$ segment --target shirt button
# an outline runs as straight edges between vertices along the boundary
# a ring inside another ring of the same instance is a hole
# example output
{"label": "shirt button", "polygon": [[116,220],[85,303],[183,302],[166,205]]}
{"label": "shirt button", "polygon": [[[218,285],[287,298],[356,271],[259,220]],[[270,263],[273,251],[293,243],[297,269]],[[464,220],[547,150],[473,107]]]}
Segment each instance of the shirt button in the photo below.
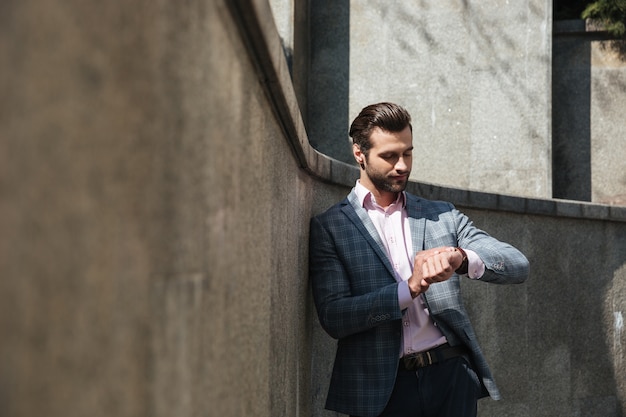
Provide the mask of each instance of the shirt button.
{"label": "shirt button", "polygon": [[405,327],[408,327],[410,323],[407,321],[405,321],[404,324]]}

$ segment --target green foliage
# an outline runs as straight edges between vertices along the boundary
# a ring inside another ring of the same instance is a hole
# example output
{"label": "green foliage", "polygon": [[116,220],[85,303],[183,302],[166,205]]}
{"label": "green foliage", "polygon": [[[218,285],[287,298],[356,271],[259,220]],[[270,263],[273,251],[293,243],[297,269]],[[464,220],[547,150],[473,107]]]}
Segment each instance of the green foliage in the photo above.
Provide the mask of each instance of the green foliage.
{"label": "green foliage", "polygon": [[584,19],[593,19],[599,21],[611,35],[622,38],[626,36],[626,0],[599,0],[589,3],[582,13],[581,17]]}

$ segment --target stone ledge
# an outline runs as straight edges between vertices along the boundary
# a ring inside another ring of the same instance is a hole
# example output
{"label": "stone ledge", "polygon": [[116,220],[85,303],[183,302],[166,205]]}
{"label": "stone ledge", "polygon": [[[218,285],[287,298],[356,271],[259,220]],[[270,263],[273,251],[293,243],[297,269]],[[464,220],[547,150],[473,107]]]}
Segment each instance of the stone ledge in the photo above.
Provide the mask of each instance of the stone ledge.
{"label": "stone ledge", "polygon": [[[233,0],[230,4],[234,19],[238,23],[240,31],[248,43],[250,57],[259,72],[259,79],[263,84],[273,106],[277,119],[284,130],[294,152],[294,156],[305,171],[322,181],[351,187],[359,174],[357,166],[339,161],[320,153],[310,145],[297,101],[280,38],[273,20],[268,0]],[[566,200],[529,198],[458,189],[411,181],[407,190],[424,198],[449,201],[458,206],[473,209],[492,210],[525,214],[586,219],[593,219],[626,222],[626,206],[615,206]]]}
{"label": "stone ledge", "polygon": [[578,19],[566,20],[555,21],[553,27],[553,37],[583,37],[590,40],[613,40],[617,39],[605,30],[600,22],[589,19],[586,20]]}

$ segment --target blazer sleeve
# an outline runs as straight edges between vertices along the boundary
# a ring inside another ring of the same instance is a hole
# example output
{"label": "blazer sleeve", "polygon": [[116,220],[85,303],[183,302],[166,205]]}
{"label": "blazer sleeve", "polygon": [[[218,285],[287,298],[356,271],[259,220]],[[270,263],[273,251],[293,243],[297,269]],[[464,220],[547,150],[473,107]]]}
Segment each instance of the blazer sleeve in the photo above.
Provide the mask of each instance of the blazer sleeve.
{"label": "blazer sleeve", "polygon": [[475,227],[470,219],[456,209],[452,209],[452,214],[455,220],[457,232],[458,246],[476,252],[485,265],[485,273],[479,280],[493,283],[502,284],[513,284],[525,282],[529,274],[529,263],[526,257],[517,249],[508,243],[502,242],[492,237],[485,232]]}
{"label": "blazer sleeve", "polygon": [[360,235],[351,228],[347,220],[312,218],[310,227],[309,268],[314,300],[321,326],[332,337],[337,339],[346,337],[401,318],[402,314],[398,300],[398,285],[379,260],[374,260],[373,254]]}

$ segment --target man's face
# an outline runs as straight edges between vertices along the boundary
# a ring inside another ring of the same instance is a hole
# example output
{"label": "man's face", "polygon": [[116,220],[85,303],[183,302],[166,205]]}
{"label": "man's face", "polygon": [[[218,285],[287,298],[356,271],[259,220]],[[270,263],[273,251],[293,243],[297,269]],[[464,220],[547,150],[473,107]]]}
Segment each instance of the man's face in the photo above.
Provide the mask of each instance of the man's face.
{"label": "man's face", "polygon": [[402,132],[388,132],[376,127],[370,137],[371,147],[367,156],[361,153],[356,145],[354,151],[355,157],[364,167],[361,174],[361,183],[377,195],[395,194],[404,190],[407,185],[412,166],[412,130],[407,126]]}

